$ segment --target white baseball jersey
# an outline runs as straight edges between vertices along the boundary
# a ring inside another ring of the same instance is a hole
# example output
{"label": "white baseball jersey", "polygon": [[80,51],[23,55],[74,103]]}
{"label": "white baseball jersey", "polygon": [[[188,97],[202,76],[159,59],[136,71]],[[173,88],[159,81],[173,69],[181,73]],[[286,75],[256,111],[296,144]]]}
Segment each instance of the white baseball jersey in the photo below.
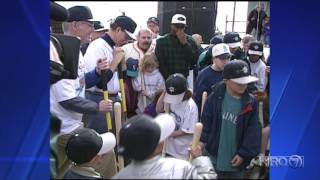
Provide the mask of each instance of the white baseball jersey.
{"label": "white baseball jersey", "polygon": [[251,74],[259,79],[255,84],[258,90],[259,91],[263,92],[264,91],[266,87],[267,81],[265,74],[266,66],[262,61],[263,60],[259,60],[259,61],[255,63],[251,63],[249,60],[251,70]]}
{"label": "white baseball jersey", "polygon": [[178,104],[170,104],[170,114],[174,117],[176,124],[176,129],[174,130],[181,130],[186,133],[189,133],[186,135],[180,136],[174,138],[170,137],[165,141],[166,143],[165,148],[166,148],[165,152],[177,158],[186,160],[189,158],[188,155],[188,148],[192,141],[194,131],[194,127],[195,125],[198,121],[198,109],[196,104],[192,98],[190,98],[190,99]]}
{"label": "white baseball jersey", "polygon": [[[84,56],[84,60],[86,67],[86,72],[88,72],[94,70],[96,66],[98,60],[102,58],[106,58],[110,65],[113,59],[113,47],[110,46],[104,39],[100,38],[99,38],[90,43]],[[119,92],[120,91],[120,87],[118,75],[118,72],[114,72],[113,76],[107,84],[108,92],[111,94],[115,94]],[[98,91],[102,92],[102,90],[96,86],[93,87],[88,89],[90,91]]]}
{"label": "white baseball jersey", "polygon": [[81,126],[83,126],[82,119],[82,114],[64,108],[58,103],[60,102],[74,98],[79,96],[85,98],[85,65],[83,59],[82,53],[80,51],[79,53],[78,76],[76,80],[70,79],[63,79],[54,84],[50,88],[50,112],[62,121],[61,128],[61,134],[69,133]]}

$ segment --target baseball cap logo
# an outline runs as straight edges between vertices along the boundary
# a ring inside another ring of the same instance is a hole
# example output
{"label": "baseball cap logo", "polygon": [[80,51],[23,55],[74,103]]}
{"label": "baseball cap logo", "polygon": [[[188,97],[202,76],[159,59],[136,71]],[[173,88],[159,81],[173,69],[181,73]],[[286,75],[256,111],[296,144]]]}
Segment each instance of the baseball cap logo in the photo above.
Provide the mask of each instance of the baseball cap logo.
{"label": "baseball cap logo", "polygon": [[254,46],[255,51],[256,50],[260,49],[259,48],[258,45]]}
{"label": "baseball cap logo", "polygon": [[181,17],[176,18],[180,21],[185,21],[185,18]]}
{"label": "baseball cap logo", "polygon": [[237,37],[235,37],[234,40],[237,41],[240,39]]}
{"label": "baseball cap logo", "polygon": [[245,65],[242,70],[243,73],[247,74],[248,73],[248,69]]}
{"label": "baseball cap logo", "polygon": [[169,92],[173,93],[175,90],[175,88],[171,86],[171,87],[168,88]]}
{"label": "baseball cap logo", "polygon": [[225,52],[229,51],[228,50],[226,46],[223,46],[224,53]]}

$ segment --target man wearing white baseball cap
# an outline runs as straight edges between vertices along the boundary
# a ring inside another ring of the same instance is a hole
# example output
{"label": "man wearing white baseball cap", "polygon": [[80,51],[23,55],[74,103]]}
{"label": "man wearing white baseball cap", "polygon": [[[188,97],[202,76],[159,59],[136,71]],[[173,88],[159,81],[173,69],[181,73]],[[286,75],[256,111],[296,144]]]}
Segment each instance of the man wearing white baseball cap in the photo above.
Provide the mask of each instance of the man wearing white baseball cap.
{"label": "man wearing white baseball cap", "polygon": [[[201,106],[202,102],[202,95],[205,90],[209,96],[212,91],[211,87],[217,83],[223,80],[222,74],[225,64],[229,62],[230,60],[231,54],[229,50],[229,48],[227,44],[222,43],[216,45],[211,49],[212,59],[212,65],[205,68],[201,71],[200,72],[195,83],[194,90],[193,98],[195,101],[198,107],[202,107]],[[200,113],[201,109],[199,108],[198,109],[199,115],[200,117]]]}
{"label": "man wearing white baseball cap", "polygon": [[203,129],[200,140],[206,149],[204,154],[209,156],[218,174],[218,179],[222,178],[235,179],[243,179],[245,167],[249,164],[252,158],[259,154],[261,142],[261,126],[259,122],[258,105],[256,98],[247,91],[247,84],[259,80],[255,77],[251,76],[246,63],[241,60],[233,60],[226,64],[223,71],[223,81],[215,85],[212,92],[207,99],[202,115]]}
{"label": "man wearing white baseball cap", "polygon": [[191,155],[196,158],[190,163],[186,161],[173,158],[165,158],[161,156],[164,143],[164,140],[171,135],[175,128],[175,123],[171,115],[165,114],[160,114],[154,119],[145,115],[137,115],[129,119],[119,132],[120,137],[119,146],[119,153],[123,155],[126,158],[131,159],[131,163],[114,176],[113,179],[158,179],[214,179],[216,178],[216,174],[208,157],[201,156],[201,151],[199,145],[197,150],[190,150]]}
{"label": "man wearing white baseball cap", "polygon": [[181,14],[176,14],[172,17],[171,24],[171,29],[170,33],[169,33],[158,39],[157,38],[155,52],[159,62],[159,69],[165,80],[171,75],[175,73],[182,73],[186,78],[189,74],[189,69],[197,63],[198,49],[194,40],[190,35],[185,34],[184,30],[187,24],[187,20],[185,16]]}

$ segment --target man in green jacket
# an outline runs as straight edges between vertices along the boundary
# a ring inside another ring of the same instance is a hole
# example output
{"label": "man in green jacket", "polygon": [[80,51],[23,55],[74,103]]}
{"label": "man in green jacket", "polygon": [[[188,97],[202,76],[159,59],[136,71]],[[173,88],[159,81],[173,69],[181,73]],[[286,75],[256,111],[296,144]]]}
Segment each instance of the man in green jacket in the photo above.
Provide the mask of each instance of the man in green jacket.
{"label": "man in green jacket", "polygon": [[186,78],[189,74],[189,69],[197,63],[197,47],[194,39],[190,36],[184,33],[186,25],[186,17],[181,14],[176,14],[172,17],[171,26],[171,32],[158,39],[157,39],[155,52],[159,62],[160,67],[159,68],[162,75],[166,79],[172,74],[177,73],[182,73]]}

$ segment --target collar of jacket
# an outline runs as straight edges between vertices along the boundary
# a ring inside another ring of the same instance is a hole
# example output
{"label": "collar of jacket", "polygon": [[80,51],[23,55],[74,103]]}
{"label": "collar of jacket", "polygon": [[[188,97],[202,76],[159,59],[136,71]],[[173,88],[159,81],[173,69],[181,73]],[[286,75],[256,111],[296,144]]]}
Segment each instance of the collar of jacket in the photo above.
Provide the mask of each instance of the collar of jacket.
{"label": "collar of jacket", "polygon": [[[252,111],[253,109],[253,102],[251,97],[250,96],[249,92],[246,90],[243,95],[242,94],[241,100],[243,107],[239,115],[242,115]],[[220,100],[222,100],[223,99],[226,92],[226,86],[224,82],[222,81],[216,84],[211,87],[213,95],[214,95]]]}
{"label": "collar of jacket", "polygon": [[99,174],[99,173],[95,171],[95,169],[91,167],[87,167],[81,166],[73,165],[70,170],[82,176],[91,177],[98,178],[102,178],[101,174]]}
{"label": "collar of jacket", "polygon": [[110,46],[110,47],[114,48],[115,44],[115,43],[109,35],[110,34],[105,33],[105,35],[100,38],[104,39]]}

